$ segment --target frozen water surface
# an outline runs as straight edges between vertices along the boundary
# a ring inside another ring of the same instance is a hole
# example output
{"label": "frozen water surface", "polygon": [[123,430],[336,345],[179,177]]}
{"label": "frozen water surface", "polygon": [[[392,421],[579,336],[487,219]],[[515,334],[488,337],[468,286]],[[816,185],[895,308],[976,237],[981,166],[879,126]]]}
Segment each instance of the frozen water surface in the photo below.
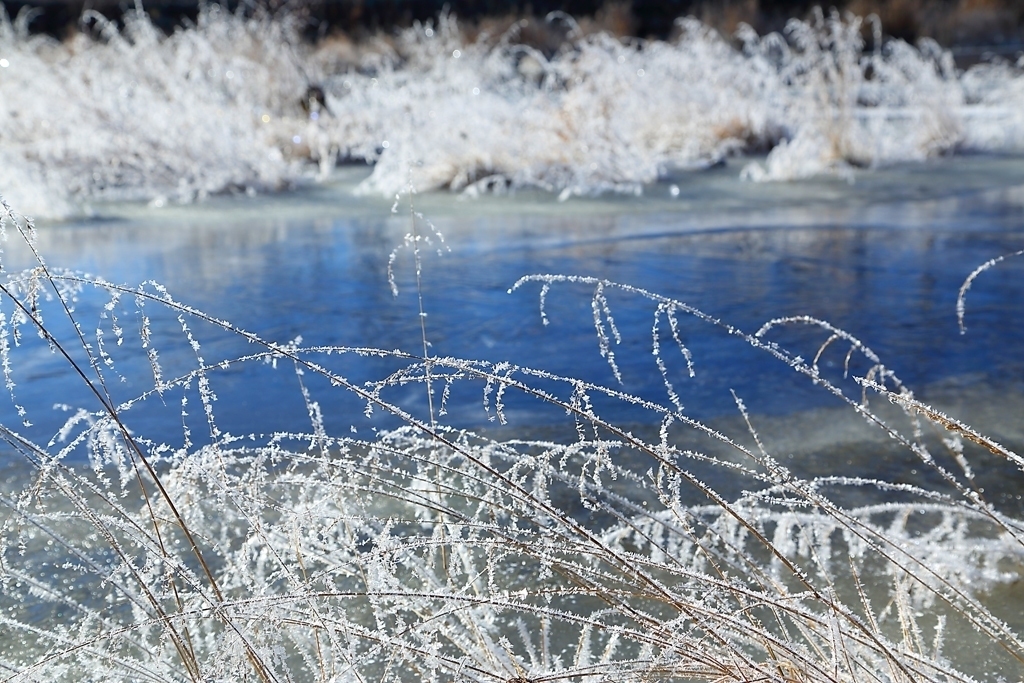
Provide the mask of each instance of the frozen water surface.
{"label": "frozen water surface", "polygon": [[[506,292],[523,275],[549,273],[592,276],[641,287],[679,300],[751,333],[772,318],[806,315],[825,320],[857,336],[918,392],[948,381],[1020,385],[1020,267],[1011,262],[986,275],[968,297],[966,336],[958,333],[955,309],[958,287],[977,264],[1024,247],[1019,222],[1024,201],[1024,163],[1015,158],[966,157],[859,173],[855,177],[766,186],[737,179],[742,161],[648,187],[643,198],[613,196],[562,202],[540,192],[474,199],[433,194],[413,195],[412,203],[444,238],[423,251],[422,288],[431,354],[534,365],[562,375],[615,384],[611,369],[601,360],[586,288],[556,287],[547,298],[545,327],[538,304],[539,287]],[[398,248],[412,225],[408,196],[393,204],[351,194],[366,170],[342,169],[333,181],[285,195],[212,199],[195,206],[157,208],[107,204],[96,219],[40,228],[39,247],[50,266],[100,274],[109,281],[131,285],[154,279],[184,302],[282,344],[302,335],[303,343],[422,351],[410,251]],[[686,411],[703,418],[735,412],[729,389],[735,390],[753,411],[776,414],[828,405],[831,398],[754,350],[703,323],[689,320],[680,328],[694,357],[695,378],[683,380],[685,361],[672,368]],[[219,416],[228,432],[249,433],[248,421],[286,431],[307,419],[300,400],[282,404],[279,391],[252,392],[240,370],[216,379]],[[626,294],[613,301],[623,336],[617,351],[624,389],[644,397],[662,398],[665,388],[651,354],[651,310]],[[39,405],[49,396],[79,390],[58,360],[44,353],[30,372],[18,367],[20,400]],[[476,394],[452,401],[448,411],[466,426],[487,424]],[[525,412],[518,427],[560,419],[523,401],[506,410]],[[325,420],[348,426],[353,409],[326,401]],[[234,339],[210,342],[222,359],[246,352]],[[5,257],[9,268],[30,265],[24,252],[12,243]],[[388,286],[388,260],[394,251],[397,298]],[[352,372],[382,372],[363,359]],[[269,373],[267,386],[292,380]]]}

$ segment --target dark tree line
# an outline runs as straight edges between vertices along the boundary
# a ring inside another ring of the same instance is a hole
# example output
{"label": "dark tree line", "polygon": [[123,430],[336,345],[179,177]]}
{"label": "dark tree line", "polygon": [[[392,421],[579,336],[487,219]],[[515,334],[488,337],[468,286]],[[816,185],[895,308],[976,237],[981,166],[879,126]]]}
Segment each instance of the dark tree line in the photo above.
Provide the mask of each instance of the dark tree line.
{"label": "dark tree line", "polygon": [[[468,25],[492,18],[513,16],[541,18],[554,11],[562,11],[580,19],[596,18],[603,27],[641,37],[671,38],[676,17],[693,15],[729,35],[739,22],[747,22],[761,33],[782,29],[790,17],[806,17],[816,5],[833,6],[862,15],[875,13],[881,16],[886,33],[912,42],[925,35],[947,45],[1003,45],[1024,43],[1024,0],[990,0],[984,3],[961,0],[837,0],[833,3],[809,0],[219,0],[233,10],[240,8],[245,12],[298,13],[304,23],[307,36],[313,38],[337,31],[359,36],[410,25],[414,21],[429,21],[447,9]],[[78,27],[83,10],[93,9],[116,21],[135,8],[135,0],[6,0],[6,10],[12,18],[25,7],[37,10],[30,30],[62,37]],[[204,0],[139,0],[153,23],[169,33],[186,21],[195,19]]]}

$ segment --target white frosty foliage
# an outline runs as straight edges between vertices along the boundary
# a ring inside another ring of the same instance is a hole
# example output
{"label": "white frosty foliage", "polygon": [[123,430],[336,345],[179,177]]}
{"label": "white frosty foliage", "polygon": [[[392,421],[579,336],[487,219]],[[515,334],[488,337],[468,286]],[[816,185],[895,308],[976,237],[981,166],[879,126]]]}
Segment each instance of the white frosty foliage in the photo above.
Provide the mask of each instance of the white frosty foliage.
{"label": "white frosty foliage", "polygon": [[[0,282],[0,347],[6,375],[13,382],[32,343],[63,355],[94,391],[92,408],[62,407],[70,416],[48,444],[35,443],[10,424],[0,424],[6,454],[31,465],[30,481],[0,487],[0,665],[11,680],[317,681],[754,681],[963,681],[960,641],[1012,666],[1024,657],[1022,634],[998,617],[984,597],[1024,579],[1024,524],[985,501],[972,468],[989,453],[1014,477],[1024,470],[1024,459],[971,428],[916,400],[867,345],[826,322],[806,317],[775,319],[751,335],[685,304],[640,289],[591,278],[556,276],[525,277],[513,289],[537,286],[542,302],[552,287],[582,287],[591,300],[599,355],[613,364],[612,347],[628,334],[612,309],[631,299],[651,312],[652,351],[665,383],[666,401],[631,396],[620,388],[527,367],[373,349],[272,342],[193,309],[151,281],[135,288],[45,267]],[[743,424],[735,435],[717,431],[685,414],[673,377],[690,382],[697,362],[684,344],[686,324],[709,325],[788,366],[889,436],[943,484],[932,489],[879,477],[804,475],[780,460],[740,397],[733,395]],[[217,374],[237,364],[265,364],[292,369],[310,427],[305,432],[234,436],[220,429],[213,409]],[[505,402],[516,392],[569,415],[579,437],[563,442],[490,437],[444,425],[438,411],[399,404],[410,386],[429,390],[431,385],[476,387],[496,421],[512,423]],[[333,431],[318,397],[325,391],[350,393],[371,409],[397,417],[404,426],[361,439],[358,430]],[[181,444],[156,443],[128,429],[136,410],[148,400],[163,401],[185,430]],[[330,364],[338,356],[389,358],[398,369],[365,386],[352,384]],[[94,344],[74,326],[73,300],[88,296],[100,301]],[[618,423],[615,408],[626,402],[646,411],[657,428],[651,439]],[[152,389],[124,399],[106,374],[134,365]],[[250,343],[247,357],[219,359],[203,340],[218,332]],[[768,337],[795,328],[815,338],[811,362]],[[182,346],[189,368],[164,374],[151,351]],[[868,405],[868,393],[896,404],[910,419],[894,420]],[[198,397],[208,433],[192,435],[186,405]],[[27,235],[22,220],[4,204],[0,227]],[[831,376],[818,361],[837,352],[846,364]],[[711,481],[740,483],[739,494],[725,495]],[[43,334],[16,336],[14,320]],[[139,318],[137,337],[117,321]],[[683,445],[693,435],[705,440],[704,449]],[[870,503],[843,503],[853,493]]]}
{"label": "white frosty foliage", "polygon": [[280,116],[293,115],[304,89],[304,74],[293,49],[290,27],[236,18],[213,4],[202,10],[197,25],[164,38],[143,14],[128,13],[122,33],[96,12],[83,15],[88,31],[59,44],[44,36],[31,36],[0,13],[0,51],[10,64],[0,75],[0,188],[20,206],[35,215],[53,218],[80,212],[82,203],[107,199],[184,201],[233,188],[278,188],[299,173],[282,154]]}
{"label": "white frosty foliage", "polygon": [[1024,147],[1024,85],[1019,64],[983,64],[961,72],[938,45],[926,41],[915,47],[876,32],[873,50],[863,48],[864,19],[832,13],[790,22],[782,33],[762,36],[742,26],[733,44],[693,19],[680,19],[678,37],[670,42],[573,33],[553,55],[519,44],[517,30],[467,43],[451,15],[357,48],[334,39],[315,46],[302,42],[294,22],[242,17],[205,4],[195,25],[163,37],[142,13],[129,13],[120,33],[96,13],[86,12],[84,31],[62,43],[28,34],[25,18],[0,17],[0,52],[9,65],[0,72],[0,189],[32,214],[52,218],[82,213],[98,200],[190,201],[214,192],[271,190],[327,173],[338,159],[361,159],[376,165],[360,191],[391,197],[411,184],[423,191],[442,188],[476,194],[526,186],[546,188],[563,198],[606,192],[636,193],[674,169],[706,166],[735,153],[771,150],[764,164],[749,164],[743,174],[753,180],[785,180],[930,157],[954,151],[1021,151]]}

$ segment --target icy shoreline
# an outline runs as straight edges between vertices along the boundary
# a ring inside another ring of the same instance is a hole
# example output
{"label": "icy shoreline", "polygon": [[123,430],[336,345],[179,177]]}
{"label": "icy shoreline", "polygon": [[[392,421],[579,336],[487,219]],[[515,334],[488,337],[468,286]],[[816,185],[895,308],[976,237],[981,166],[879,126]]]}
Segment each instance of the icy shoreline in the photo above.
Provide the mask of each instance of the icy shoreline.
{"label": "icy shoreline", "polygon": [[875,40],[878,49],[865,51],[862,33],[880,28],[855,17],[821,16],[809,22],[791,21],[784,35],[739,31],[740,50],[694,19],[680,21],[681,36],[672,42],[619,39],[603,33],[578,36],[568,16],[569,40],[552,56],[518,43],[516,30],[467,42],[451,17],[407,30],[394,39],[360,51],[338,39],[307,46],[289,23],[240,18],[211,5],[194,26],[164,37],[144,16],[134,16],[120,33],[97,15],[90,16],[92,36],[81,34],[63,43],[27,34],[24,22],[2,22],[0,32],[0,188],[11,201],[38,218],[62,218],[85,214],[90,201],[184,202],[227,191],[263,192],[324,176],[339,160],[364,160],[375,167],[359,191],[391,197],[408,186],[474,194],[537,186],[565,198],[609,192],[638,193],[674,168],[704,166],[738,153],[769,152],[764,163],[750,165],[743,174],[752,181],[784,181],[966,152],[1018,153],[1024,149],[1024,82],[1020,66],[1003,62],[957,70],[951,54],[932,42],[913,47],[899,40]]}

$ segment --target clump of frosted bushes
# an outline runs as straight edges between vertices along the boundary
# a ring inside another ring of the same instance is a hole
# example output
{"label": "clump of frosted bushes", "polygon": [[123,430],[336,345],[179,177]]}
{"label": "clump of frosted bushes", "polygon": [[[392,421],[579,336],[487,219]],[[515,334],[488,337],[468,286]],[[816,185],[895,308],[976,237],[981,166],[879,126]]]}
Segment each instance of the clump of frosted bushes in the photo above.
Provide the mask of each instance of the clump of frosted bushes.
{"label": "clump of frosted bushes", "polygon": [[[83,31],[63,43],[28,34],[26,20],[0,19],[0,89],[0,187],[30,213],[51,217],[74,214],[101,200],[189,201],[216,192],[273,190],[325,175],[338,160],[362,160],[375,165],[361,191],[391,196],[411,182],[421,190],[441,188],[474,193],[538,186],[565,197],[609,191],[634,193],[676,169],[708,166],[732,154],[769,151],[765,161],[748,165],[743,175],[753,180],[782,180],[925,158],[958,150],[1018,152],[1024,144],[1021,68],[1011,64],[983,64],[963,73],[934,41],[915,46],[885,38],[875,20],[818,13],[808,21],[792,20],[783,33],[759,36],[746,26],[729,41],[692,19],[680,19],[678,37],[667,42],[582,33],[568,16],[548,18],[566,24],[567,38],[553,54],[520,43],[516,25],[503,34],[465,39],[452,15],[356,46],[339,37],[308,45],[288,19],[247,18],[208,4],[195,23],[164,37],[140,14],[129,13],[120,31],[92,12],[83,16]],[[865,49],[864,33],[875,34]]]}

